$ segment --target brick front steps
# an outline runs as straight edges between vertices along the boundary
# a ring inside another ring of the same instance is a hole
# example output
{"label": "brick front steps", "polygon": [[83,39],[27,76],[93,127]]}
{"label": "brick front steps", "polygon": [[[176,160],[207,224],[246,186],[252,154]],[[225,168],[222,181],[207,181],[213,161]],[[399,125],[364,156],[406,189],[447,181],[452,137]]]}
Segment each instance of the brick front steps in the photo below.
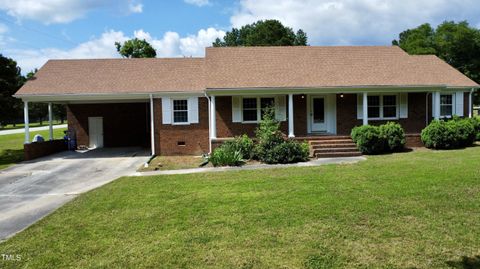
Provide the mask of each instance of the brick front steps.
{"label": "brick front steps", "polygon": [[[360,156],[362,155],[358,150],[355,145],[350,136],[315,136],[302,139],[307,140],[310,146],[310,154],[312,157],[321,158],[344,157]],[[302,140],[300,137],[296,139]]]}

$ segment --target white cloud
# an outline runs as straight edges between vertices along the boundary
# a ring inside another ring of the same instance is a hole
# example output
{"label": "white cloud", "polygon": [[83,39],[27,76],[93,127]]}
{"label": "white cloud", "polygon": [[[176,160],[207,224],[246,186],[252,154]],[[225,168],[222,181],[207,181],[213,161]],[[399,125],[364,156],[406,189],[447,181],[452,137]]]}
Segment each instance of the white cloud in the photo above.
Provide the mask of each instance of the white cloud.
{"label": "white cloud", "polygon": [[184,0],[185,3],[195,5],[200,7],[208,5],[212,5],[211,4],[209,0]]}
{"label": "white cloud", "polygon": [[[74,59],[97,58],[118,58],[119,56],[114,45],[115,42],[123,42],[134,37],[147,40],[157,50],[157,57],[203,56],[205,47],[210,45],[218,37],[223,37],[225,32],[211,28],[207,29],[202,29],[195,35],[189,35],[183,38],[177,32],[167,32],[159,39],[152,37],[150,33],[146,32],[142,29],[133,32],[133,36],[126,36],[123,32],[111,30],[104,32],[99,38],[94,38],[71,49],[48,48],[37,50],[31,49],[27,50],[21,49],[6,49],[5,51],[8,57],[15,59],[21,67],[24,73],[40,67],[49,59]],[[14,47],[14,42],[12,42],[10,47]],[[0,45],[2,40],[0,38]]]}
{"label": "white cloud", "polygon": [[0,10],[4,10],[9,15],[18,19],[18,20],[27,19],[39,21],[46,24],[61,23],[67,23],[83,17],[89,12],[95,9],[102,8],[124,8],[128,9],[128,13],[137,13],[142,12],[143,6],[135,1],[129,0],[123,0],[119,1],[111,0],[0,0]]}
{"label": "white cloud", "polygon": [[128,5],[129,11],[132,13],[142,13],[143,11],[143,4],[134,2],[135,1],[130,1]]}
{"label": "white cloud", "polygon": [[7,32],[8,31],[8,27],[4,24],[0,23],[0,34],[3,34]]}
{"label": "white cloud", "polygon": [[390,44],[392,39],[397,38],[399,33],[405,29],[414,27],[427,22],[438,24],[445,20],[457,20],[474,19],[478,22],[477,15],[480,11],[480,6],[476,0],[405,0],[401,1],[389,0],[306,0],[302,1],[290,0],[240,0],[239,8],[231,18],[231,23],[235,28],[262,19],[278,19],[285,25],[292,27],[296,30],[300,28],[306,31],[311,44],[320,45],[331,45],[354,44],[358,45],[379,44]]}

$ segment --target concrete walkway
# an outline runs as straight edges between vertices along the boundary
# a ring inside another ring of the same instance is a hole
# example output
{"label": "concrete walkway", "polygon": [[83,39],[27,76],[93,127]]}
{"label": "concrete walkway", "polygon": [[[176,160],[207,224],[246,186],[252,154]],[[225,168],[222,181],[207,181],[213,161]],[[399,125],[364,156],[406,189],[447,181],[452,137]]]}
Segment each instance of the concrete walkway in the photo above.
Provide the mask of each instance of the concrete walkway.
{"label": "concrete walkway", "polygon": [[0,241],[7,238],[24,229],[55,210],[80,194],[101,186],[123,176],[133,174],[149,157],[149,151],[142,148],[108,148],[82,152],[63,152],[31,161],[21,163],[0,171]]}
{"label": "concrete walkway", "polygon": [[366,158],[362,156],[358,157],[349,157],[327,158],[315,159],[308,162],[297,163],[291,164],[278,164],[274,165],[264,164],[247,165],[239,167],[218,167],[196,168],[187,169],[169,170],[159,171],[137,172],[132,175],[134,176],[141,176],[164,175],[186,174],[199,173],[212,172],[235,171],[249,170],[260,169],[272,169],[276,168],[297,167],[310,167],[331,164],[349,164],[356,163],[360,161],[366,160]]}
{"label": "concrete walkway", "polygon": [[[6,135],[13,134],[24,133],[24,128],[19,128],[21,129],[0,130],[0,135]],[[32,132],[38,131],[49,130],[49,126],[44,126],[40,127],[35,127],[29,128],[29,131]],[[67,128],[67,124],[63,124],[59,125],[53,125],[53,129],[66,128]]]}

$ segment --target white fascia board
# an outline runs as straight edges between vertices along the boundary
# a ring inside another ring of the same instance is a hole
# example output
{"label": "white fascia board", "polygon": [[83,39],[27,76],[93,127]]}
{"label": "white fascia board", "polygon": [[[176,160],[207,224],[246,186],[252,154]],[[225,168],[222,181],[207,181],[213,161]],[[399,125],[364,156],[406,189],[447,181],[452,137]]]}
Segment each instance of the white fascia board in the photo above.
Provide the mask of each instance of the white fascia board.
{"label": "white fascia board", "polygon": [[170,97],[203,97],[205,92],[201,92],[178,92],[134,93],[125,93],[117,94],[113,93],[105,94],[46,94],[18,95],[14,95],[14,97],[21,99],[24,101],[39,102],[50,102],[67,103],[101,101],[148,101],[150,97],[150,93],[154,98],[159,98],[167,96]]}
{"label": "white fascia board", "polygon": [[243,88],[221,89],[207,89],[206,91],[209,95],[224,96],[252,94],[258,95],[269,94],[273,95],[276,94],[287,94],[292,93],[296,94],[333,93],[356,93],[367,92],[371,93],[392,92],[424,92],[443,91],[447,89],[445,85],[429,86],[430,87],[420,86],[410,86],[376,86],[354,87],[335,87],[313,88]]}

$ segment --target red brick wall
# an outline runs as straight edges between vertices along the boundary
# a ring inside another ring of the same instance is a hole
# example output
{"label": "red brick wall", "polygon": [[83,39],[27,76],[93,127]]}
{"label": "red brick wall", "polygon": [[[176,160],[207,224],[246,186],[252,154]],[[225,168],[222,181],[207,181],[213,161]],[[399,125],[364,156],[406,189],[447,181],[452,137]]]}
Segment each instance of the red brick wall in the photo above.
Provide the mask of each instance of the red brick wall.
{"label": "red brick wall", "polygon": [[[256,123],[237,123],[232,122],[232,96],[223,96],[221,97],[216,97],[216,117],[217,137],[220,138],[232,137],[244,134],[251,136],[254,136],[254,132],[258,124]],[[294,95],[294,131],[296,136],[307,135],[306,100],[308,98],[302,98],[301,95]],[[281,130],[286,134],[288,134],[288,120],[281,122]],[[288,112],[288,98],[287,100],[287,114]]]}
{"label": "red brick wall", "polygon": [[107,104],[71,104],[67,106],[67,119],[69,129],[73,129],[75,132],[78,146],[89,146],[88,117],[103,117],[104,141],[104,147],[110,147],[133,146],[149,146],[150,142],[149,123],[149,103],[109,103]]}
{"label": "red brick wall", "polygon": [[60,139],[61,140],[56,140],[41,142],[36,142],[28,144],[24,144],[24,160],[28,161],[37,158],[49,155],[55,153],[67,150],[67,147],[64,140]]}
{"label": "red brick wall", "polygon": [[[162,124],[162,108],[161,99],[154,99],[155,136],[155,150],[157,155],[200,155],[209,151],[209,130],[208,107],[208,100],[202,96],[199,100],[199,124],[182,125]],[[185,142],[184,146],[178,145],[179,142]]]}
{"label": "red brick wall", "polygon": [[[406,133],[420,133],[422,129],[426,126],[426,115],[427,111],[426,106],[426,93],[408,93],[408,118],[396,120],[388,120],[400,123],[405,130]],[[349,135],[353,127],[362,125],[362,120],[357,119],[357,94],[344,94],[343,99],[337,94],[337,134],[342,135]],[[378,125],[388,122],[386,121],[370,120],[369,124]]]}

